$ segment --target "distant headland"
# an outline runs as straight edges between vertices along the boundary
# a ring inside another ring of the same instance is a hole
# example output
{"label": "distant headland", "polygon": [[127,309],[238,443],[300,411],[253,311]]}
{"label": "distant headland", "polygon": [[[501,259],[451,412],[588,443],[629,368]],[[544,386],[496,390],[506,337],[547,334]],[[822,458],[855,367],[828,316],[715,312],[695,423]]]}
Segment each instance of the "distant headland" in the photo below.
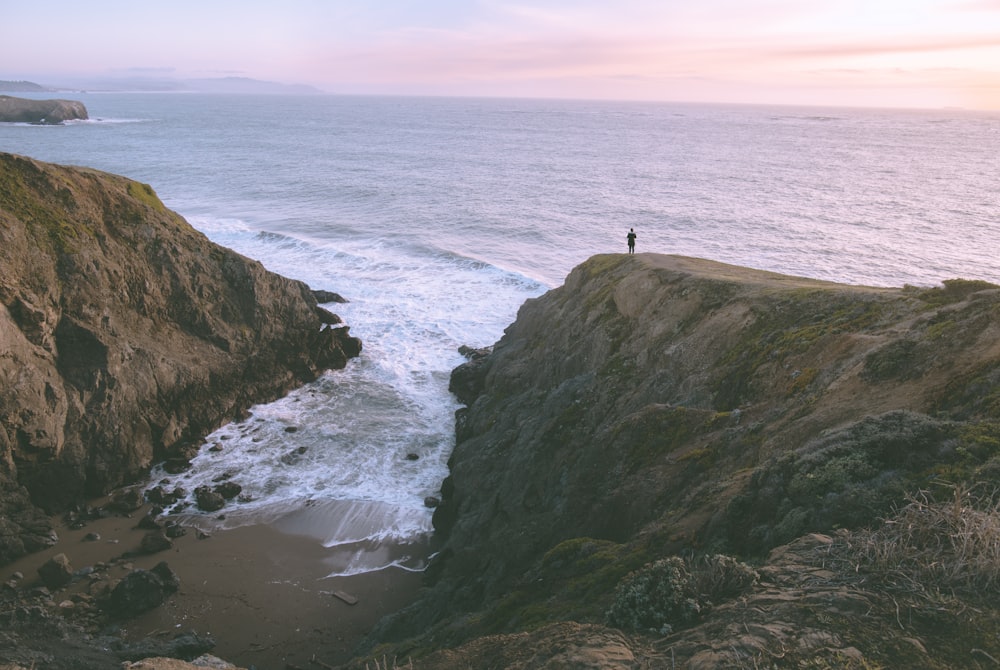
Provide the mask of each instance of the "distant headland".
{"label": "distant headland", "polygon": [[88,118],[88,113],[84,104],[78,101],[57,99],[41,100],[27,99],[4,95],[0,95],[0,122],[26,123],[48,125],[58,125],[69,120],[83,120]]}

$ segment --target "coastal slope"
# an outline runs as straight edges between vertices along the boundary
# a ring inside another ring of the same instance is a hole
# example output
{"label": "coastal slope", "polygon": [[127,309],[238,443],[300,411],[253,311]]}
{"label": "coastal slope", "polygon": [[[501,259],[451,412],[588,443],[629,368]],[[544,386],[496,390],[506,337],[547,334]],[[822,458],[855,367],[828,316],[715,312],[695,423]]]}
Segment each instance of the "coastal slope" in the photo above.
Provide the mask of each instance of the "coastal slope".
{"label": "coastal slope", "polygon": [[[997,612],[989,600],[1000,565],[989,557],[991,519],[1000,519],[984,483],[996,482],[1000,463],[1000,288],[982,281],[952,280],[937,288],[858,287],[787,276],[685,257],[641,254],[595,256],[572,271],[563,286],[527,302],[491,352],[478,352],[452,375],[452,389],[466,406],[456,415],[457,442],[434,521],[443,544],[427,575],[431,585],[418,603],[382,625],[370,642],[395,641],[390,653],[425,659],[423,667],[459,667],[485,657],[502,664],[547,658],[579,667],[756,667],[756,662],[783,667],[869,667],[898,662],[910,667],[974,667],[1000,654],[994,635]],[[952,521],[983,518],[978,569],[959,578],[935,573],[932,565],[961,562],[942,527],[929,528],[922,539],[894,543],[892,532],[920,524],[895,518],[944,509]],[[934,542],[940,551],[920,573],[921,542]]]}
{"label": "coastal slope", "polygon": [[199,439],[220,424],[242,416],[252,404],[275,399],[326,369],[339,368],[360,352],[361,343],[344,328],[328,327],[338,320],[320,307],[308,286],[265,270],[261,264],[215,244],[166,207],[148,185],[94,170],[53,165],[10,154],[0,155],[0,391],[0,564],[52,544],[53,534],[47,516],[141,477],[155,461],[190,456]]}

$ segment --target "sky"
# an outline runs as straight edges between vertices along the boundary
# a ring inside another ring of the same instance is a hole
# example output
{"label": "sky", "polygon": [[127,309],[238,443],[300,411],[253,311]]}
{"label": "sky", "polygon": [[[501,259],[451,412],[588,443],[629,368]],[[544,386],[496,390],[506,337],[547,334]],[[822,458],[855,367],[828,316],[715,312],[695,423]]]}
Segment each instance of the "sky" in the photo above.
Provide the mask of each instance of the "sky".
{"label": "sky", "polygon": [[0,21],[0,78],[58,85],[96,78],[152,77],[199,78],[236,76],[313,86],[329,93],[365,94],[527,97],[897,107],[1000,109],[1000,0],[469,0],[169,0],[164,2],[48,0],[41,2],[5,2]]}

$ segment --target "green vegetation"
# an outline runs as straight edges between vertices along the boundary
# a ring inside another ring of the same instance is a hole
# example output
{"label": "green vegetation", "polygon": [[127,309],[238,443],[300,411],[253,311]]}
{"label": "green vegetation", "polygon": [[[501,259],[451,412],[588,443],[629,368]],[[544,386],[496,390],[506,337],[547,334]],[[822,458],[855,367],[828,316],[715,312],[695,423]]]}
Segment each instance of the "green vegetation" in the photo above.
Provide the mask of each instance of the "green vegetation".
{"label": "green vegetation", "polygon": [[877,350],[872,352],[866,357],[862,377],[871,382],[879,382],[891,379],[908,379],[918,377],[922,368],[917,364],[915,353],[917,346],[917,342],[909,339],[900,339],[891,342]]}
{"label": "green vegetation", "polygon": [[573,538],[560,543],[548,551],[534,568],[527,573],[519,585],[497,601],[479,621],[477,627],[482,634],[534,629],[557,620],[600,621],[609,603],[615,586],[623,576],[649,560],[644,550],[613,542],[588,538]]}
{"label": "green vegetation", "polygon": [[130,181],[127,188],[128,194],[133,198],[141,202],[147,206],[158,212],[165,212],[166,208],[153,189],[150,185],[133,181]]}
{"label": "green vegetation", "polygon": [[746,490],[731,501],[727,512],[730,522],[729,541],[740,553],[759,554],[808,532],[826,532],[839,527],[861,527],[873,522],[929,473],[931,466],[952,452],[958,429],[957,424],[906,411],[894,411],[880,416],[866,417],[842,430],[831,433],[790,452],[784,453],[761,465],[754,473]]}
{"label": "green vegetation", "polygon": [[0,167],[0,208],[23,222],[41,244],[60,253],[70,253],[76,249],[82,232],[93,236],[93,231],[79,221],[68,220],[65,212],[72,212],[76,206],[74,195],[68,187],[56,183],[30,160],[6,154],[0,159],[3,163]]}
{"label": "green vegetation", "polygon": [[[856,295],[841,294],[827,290],[803,289],[783,296],[770,305],[766,312],[758,312],[756,320],[746,330],[741,339],[719,362],[726,374],[715,384],[715,407],[720,410],[731,409],[751,400],[755,394],[755,378],[762,367],[775,364],[788,357],[806,352],[828,336],[846,332],[863,332],[877,324],[884,315],[883,302],[877,299],[859,300]],[[816,372],[801,380],[796,379],[787,389],[788,394],[801,392],[817,377]]]}
{"label": "green vegetation", "polygon": [[607,613],[607,623],[627,630],[652,632],[664,635],[679,627],[691,624],[714,605],[738,595],[751,587],[759,577],[755,570],[746,564],[724,555],[714,555],[693,563],[676,556],[660,559],[628,574],[617,586],[614,601]]}
{"label": "green vegetation", "polygon": [[937,307],[962,301],[974,293],[986,290],[1000,289],[1000,286],[981,280],[951,279],[942,282],[943,286],[928,289],[918,293],[918,297],[932,307]]}

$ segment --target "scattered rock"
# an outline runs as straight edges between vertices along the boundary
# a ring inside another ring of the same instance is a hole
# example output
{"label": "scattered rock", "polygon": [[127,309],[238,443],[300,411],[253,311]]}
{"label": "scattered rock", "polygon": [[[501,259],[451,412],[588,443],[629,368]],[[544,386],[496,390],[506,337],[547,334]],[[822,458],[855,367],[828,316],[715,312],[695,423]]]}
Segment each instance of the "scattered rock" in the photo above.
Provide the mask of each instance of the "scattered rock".
{"label": "scattered rock", "polygon": [[129,573],[113,590],[105,606],[106,610],[114,616],[121,618],[130,618],[141,614],[162,604],[168,596],[176,592],[179,587],[179,581],[176,575],[165,562],[160,562],[150,570],[137,569]]}
{"label": "scattered rock", "polygon": [[242,486],[234,482],[226,481],[216,486],[213,490],[227,500],[230,500],[237,497],[242,491]]}
{"label": "scattered rock", "polygon": [[165,533],[168,538],[175,539],[186,535],[188,529],[176,523],[173,523],[166,526],[164,530]]}
{"label": "scattered rock", "polygon": [[101,538],[100,534],[96,532],[88,532],[81,540],[87,542],[92,542],[99,541]]}
{"label": "scattered rock", "polygon": [[163,464],[163,469],[170,474],[178,474],[190,469],[191,465],[190,461],[187,458],[175,457],[166,460]]}
{"label": "scattered rock", "polygon": [[173,545],[172,541],[169,539],[163,530],[158,530],[147,533],[143,537],[140,546],[140,551],[145,554],[152,554],[171,549]]}
{"label": "scattered rock", "polygon": [[194,492],[197,506],[200,510],[208,512],[216,511],[222,508],[225,504],[225,499],[221,494],[204,485],[196,488]]}
{"label": "scattered rock", "polygon": [[140,529],[149,530],[158,530],[162,527],[161,524],[153,514],[147,514],[141,518],[136,527]]}
{"label": "scattered rock", "polygon": [[63,553],[59,553],[51,558],[38,568],[38,573],[45,586],[50,589],[57,589],[69,583],[73,576],[73,569],[67,556]]}
{"label": "scattered rock", "polygon": [[318,303],[338,303],[342,304],[350,302],[349,301],[337,293],[325,290],[312,290],[312,294]]}
{"label": "scattered rock", "polygon": [[138,488],[129,488],[116,493],[107,506],[112,511],[124,514],[128,514],[137,510],[145,503],[143,495]]}

